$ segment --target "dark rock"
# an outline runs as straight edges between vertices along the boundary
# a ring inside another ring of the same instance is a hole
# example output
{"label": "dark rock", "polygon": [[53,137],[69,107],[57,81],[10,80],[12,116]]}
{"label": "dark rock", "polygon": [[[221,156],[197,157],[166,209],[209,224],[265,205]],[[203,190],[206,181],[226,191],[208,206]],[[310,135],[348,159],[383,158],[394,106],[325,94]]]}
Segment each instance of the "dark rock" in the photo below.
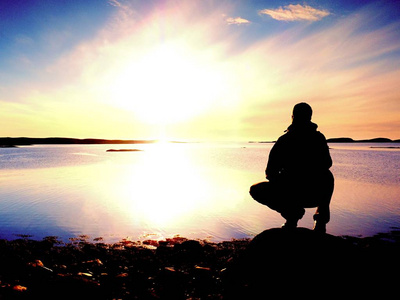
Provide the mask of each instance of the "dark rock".
{"label": "dark rock", "polygon": [[[304,289],[308,288],[318,295],[325,295],[327,290],[331,290],[332,284],[339,284],[348,290],[348,280],[352,275],[351,264],[354,257],[354,250],[351,244],[341,238],[329,235],[322,235],[305,228],[298,228],[294,230],[287,230],[279,228],[267,230],[256,236],[249,245],[244,254],[228,272],[228,298],[238,299],[241,297],[260,298],[268,294],[289,297],[298,297]],[[346,274],[342,273],[346,268]]]}
{"label": "dark rock", "polygon": [[251,240],[235,240],[217,243],[190,240],[180,237],[159,241],[157,249],[145,247],[141,244],[125,240],[115,244],[90,243],[83,237],[61,245],[56,237],[49,237],[42,241],[33,241],[25,237],[12,241],[0,240],[0,299],[184,299],[265,299],[277,297],[284,298],[306,296],[325,298],[338,296],[358,299],[378,295],[382,298],[389,298],[396,289],[398,279],[396,275],[400,267],[400,229],[366,238],[325,236],[303,228],[290,231],[275,228],[263,232]]}
{"label": "dark rock", "polygon": [[203,248],[199,241],[192,240],[188,240],[180,244],[176,244],[173,249],[177,252],[176,253],[177,260],[181,262],[182,263],[194,263],[198,262],[202,259],[203,255]]}
{"label": "dark rock", "polygon": [[[226,278],[226,299],[260,299],[269,295],[279,295],[284,298],[301,296],[307,288],[313,295],[323,298],[328,297],[342,296],[344,291],[348,297],[366,297],[374,293],[381,295],[392,293],[388,287],[394,284],[393,273],[399,264],[398,255],[393,253],[398,248],[388,243],[391,252],[387,250],[380,243],[376,247],[361,245],[354,242],[366,241],[366,239],[347,239],[326,234],[318,234],[308,229],[300,228],[290,231],[279,228],[264,231],[253,239],[244,253],[227,271]],[[373,244],[377,242],[377,238],[372,238]]]}

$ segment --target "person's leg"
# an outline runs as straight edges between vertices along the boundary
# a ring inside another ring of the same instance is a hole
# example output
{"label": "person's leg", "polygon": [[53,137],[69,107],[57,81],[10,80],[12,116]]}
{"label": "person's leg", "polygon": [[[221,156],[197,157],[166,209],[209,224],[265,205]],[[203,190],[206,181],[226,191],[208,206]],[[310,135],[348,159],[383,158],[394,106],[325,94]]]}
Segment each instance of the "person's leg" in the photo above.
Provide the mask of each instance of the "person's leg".
{"label": "person's leg", "polygon": [[329,203],[327,204],[319,205],[316,210],[313,216],[314,221],[316,221],[327,224],[330,220],[330,212]]}
{"label": "person's leg", "polygon": [[281,227],[289,229],[296,228],[297,226],[298,221],[302,218],[305,213],[305,209],[302,207],[298,207],[295,206],[291,207],[286,207],[281,213],[282,217],[286,219],[286,223]]}
{"label": "person's leg", "polygon": [[296,228],[298,220],[302,218],[305,212],[304,207],[299,207],[295,201],[285,190],[286,189],[279,188],[279,186],[270,182],[262,182],[251,186],[250,191],[250,195],[258,202],[269,207],[269,208],[278,212],[285,218],[287,222],[284,225],[285,228]]}
{"label": "person's leg", "polygon": [[314,225],[314,231],[326,232],[326,225],[330,220],[330,203],[334,188],[334,178],[331,172],[329,171],[324,177],[324,181],[321,185],[320,201],[313,218],[315,222]]}
{"label": "person's leg", "polygon": [[260,182],[250,187],[250,191],[249,192],[253,199],[262,204],[265,205],[274,210],[276,210],[279,206],[278,200],[276,196],[276,188],[270,183],[272,182]]}

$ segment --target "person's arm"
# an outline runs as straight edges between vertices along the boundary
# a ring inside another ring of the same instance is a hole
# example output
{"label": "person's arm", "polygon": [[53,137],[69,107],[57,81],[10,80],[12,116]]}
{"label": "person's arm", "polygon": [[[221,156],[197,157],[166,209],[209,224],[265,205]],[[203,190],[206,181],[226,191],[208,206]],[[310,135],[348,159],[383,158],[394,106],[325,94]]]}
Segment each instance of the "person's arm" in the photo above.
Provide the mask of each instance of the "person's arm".
{"label": "person's arm", "polygon": [[265,172],[266,178],[271,181],[272,181],[278,177],[281,166],[280,159],[280,149],[279,151],[280,145],[280,141],[278,140],[271,149],[268,160],[267,166]]}
{"label": "person's arm", "polygon": [[320,144],[321,150],[321,154],[320,159],[321,157],[321,166],[325,169],[329,169],[332,165],[332,159],[330,155],[329,148],[325,137],[321,132],[320,135],[320,140],[321,138]]}

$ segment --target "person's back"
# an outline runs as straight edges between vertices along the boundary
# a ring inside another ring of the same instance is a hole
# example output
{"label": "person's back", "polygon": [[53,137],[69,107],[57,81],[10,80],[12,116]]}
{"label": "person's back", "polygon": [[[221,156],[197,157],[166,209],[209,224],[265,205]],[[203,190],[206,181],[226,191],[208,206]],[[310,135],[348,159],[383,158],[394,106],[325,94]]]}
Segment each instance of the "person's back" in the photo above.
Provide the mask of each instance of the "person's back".
{"label": "person's back", "polygon": [[284,174],[291,177],[299,179],[305,179],[309,177],[316,177],[322,172],[326,171],[332,166],[332,162],[324,135],[317,130],[317,125],[310,122],[309,123],[297,125],[295,124],[290,125],[286,133],[278,139],[271,151],[266,171],[267,178],[271,180],[280,174]]}
{"label": "person's back", "polygon": [[297,227],[297,222],[304,214],[304,207],[318,207],[315,217],[317,228],[325,232],[325,224],[330,220],[329,205],[333,189],[333,177],[329,169],[332,165],[332,160],[329,153],[329,149],[324,135],[317,130],[317,125],[311,122],[312,110],[307,103],[299,103],[294,107],[292,117],[293,121],[284,135],[279,138],[271,150],[266,171],[266,178],[270,181],[260,183],[252,186],[250,192],[253,198],[259,202],[268,206],[272,209],[277,210],[287,220],[286,227]]}

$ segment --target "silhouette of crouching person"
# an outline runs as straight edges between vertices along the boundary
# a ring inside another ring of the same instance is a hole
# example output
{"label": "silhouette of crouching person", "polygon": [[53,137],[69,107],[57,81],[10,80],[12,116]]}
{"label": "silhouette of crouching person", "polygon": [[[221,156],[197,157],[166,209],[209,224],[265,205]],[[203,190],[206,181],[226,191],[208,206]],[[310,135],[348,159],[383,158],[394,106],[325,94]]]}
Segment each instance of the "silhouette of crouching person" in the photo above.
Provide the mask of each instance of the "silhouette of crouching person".
{"label": "silhouette of crouching person", "polygon": [[289,229],[296,228],[298,222],[303,216],[306,208],[317,207],[314,217],[314,230],[322,233],[326,233],[326,225],[330,220],[330,211],[329,207],[334,187],[334,178],[329,169],[332,165],[332,161],[327,143],[324,135],[317,130],[317,125],[311,122],[312,110],[308,104],[300,103],[294,106],[292,117],[292,123],[287,129],[285,134],[280,137],[271,149],[266,170],[266,177],[269,181],[256,184],[250,188],[250,195],[257,201],[280,213],[287,222],[281,227]]}

